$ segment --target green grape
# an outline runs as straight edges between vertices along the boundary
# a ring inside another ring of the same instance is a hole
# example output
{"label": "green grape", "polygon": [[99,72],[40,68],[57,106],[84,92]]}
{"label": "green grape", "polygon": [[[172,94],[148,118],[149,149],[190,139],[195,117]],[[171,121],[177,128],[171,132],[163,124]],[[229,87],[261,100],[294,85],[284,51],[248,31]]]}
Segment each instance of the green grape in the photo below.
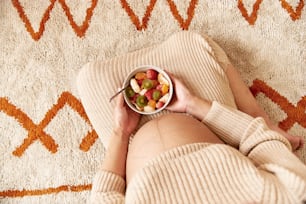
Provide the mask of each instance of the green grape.
{"label": "green grape", "polygon": [[127,97],[130,98],[134,96],[135,94],[135,93],[131,87],[130,86],[126,88],[125,92]]}
{"label": "green grape", "polygon": [[162,94],[161,95],[161,91],[157,90],[155,90],[152,95],[153,100],[157,101],[158,100],[160,99]]}
{"label": "green grape", "polygon": [[152,80],[148,79],[144,79],[142,83],[142,88],[149,90],[150,89],[153,87],[153,83]]}
{"label": "green grape", "polygon": [[139,95],[136,100],[136,103],[138,107],[142,108],[147,105],[148,101],[146,97],[142,95]]}

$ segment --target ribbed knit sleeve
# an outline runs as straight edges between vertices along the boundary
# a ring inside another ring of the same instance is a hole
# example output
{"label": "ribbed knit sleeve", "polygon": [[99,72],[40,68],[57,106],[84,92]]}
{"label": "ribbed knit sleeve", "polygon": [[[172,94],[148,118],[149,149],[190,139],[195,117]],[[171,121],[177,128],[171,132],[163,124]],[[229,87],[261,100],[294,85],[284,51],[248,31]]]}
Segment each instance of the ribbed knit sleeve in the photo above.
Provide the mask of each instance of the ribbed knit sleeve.
{"label": "ribbed knit sleeve", "polygon": [[125,180],[118,175],[115,174],[111,172],[104,171],[100,170],[96,175],[93,181],[92,189],[89,201],[88,203],[94,203],[113,204],[119,204],[124,203],[125,185]]}
{"label": "ribbed knit sleeve", "polygon": [[[306,199],[305,191],[306,193],[306,167],[291,151],[291,147],[288,140],[278,133],[269,129],[266,124],[263,118],[254,118],[235,109],[230,108],[220,104],[217,102],[213,102],[212,107],[204,119],[203,122],[207,124],[213,131],[217,132],[224,141],[238,148],[241,153],[250,158],[253,163],[259,168],[266,171],[273,172],[284,185],[292,193],[296,194],[300,193],[298,196],[299,198]],[[305,181],[297,185],[296,181],[301,179]]]}
{"label": "ribbed knit sleeve", "polygon": [[232,146],[238,148],[241,140],[243,136],[242,135],[252,120],[252,117],[238,110],[222,105],[215,101],[213,101],[211,109],[203,120],[203,122],[207,124],[212,130],[220,136],[223,141]]}

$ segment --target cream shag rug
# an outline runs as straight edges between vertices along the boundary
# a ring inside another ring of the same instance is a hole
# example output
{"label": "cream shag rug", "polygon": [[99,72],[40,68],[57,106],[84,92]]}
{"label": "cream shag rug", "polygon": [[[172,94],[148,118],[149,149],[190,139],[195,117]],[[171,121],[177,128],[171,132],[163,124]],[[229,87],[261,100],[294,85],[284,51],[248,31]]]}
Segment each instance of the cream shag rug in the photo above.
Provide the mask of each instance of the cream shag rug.
{"label": "cream shag rug", "polygon": [[[81,1],[65,0],[33,1],[25,0],[2,0],[0,4],[0,21],[1,25],[0,40],[0,158],[0,203],[84,203],[90,191],[92,178],[104,155],[103,140],[98,139],[90,124],[78,97],[75,78],[82,65],[92,60],[103,60],[161,42],[173,33],[183,30],[190,30],[208,34],[224,48],[259,102],[275,122],[286,131],[306,137],[306,12],[304,0],[238,0],[234,1],[176,0],[85,0]],[[299,152],[302,160],[306,161],[306,149]]]}

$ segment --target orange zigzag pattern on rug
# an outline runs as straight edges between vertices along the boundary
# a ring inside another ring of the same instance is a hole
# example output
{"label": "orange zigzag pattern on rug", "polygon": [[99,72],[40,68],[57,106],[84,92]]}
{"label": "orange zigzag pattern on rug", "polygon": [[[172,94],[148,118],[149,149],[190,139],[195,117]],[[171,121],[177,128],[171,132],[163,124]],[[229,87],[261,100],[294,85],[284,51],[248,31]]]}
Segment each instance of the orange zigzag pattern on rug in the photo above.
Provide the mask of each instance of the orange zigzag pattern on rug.
{"label": "orange zigzag pattern on rug", "polygon": [[289,102],[286,98],[270,87],[264,82],[260,80],[257,79],[253,81],[253,85],[249,88],[254,96],[257,96],[260,92],[270,99],[282,109],[287,114],[287,118],[286,118],[278,124],[280,128],[286,131],[288,130],[293,126],[295,122],[299,123],[302,127],[306,128],[306,96],[300,97],[302,98],[298,101],[297,106],[295,106]]}
{"label": "orange zigzag pattern on rug", "polygon": [[[263,0],[256,0],[256,1],[253,5],[253,9],[251,14],[249,15],[243,3],[243,0],[238,0],[238,7],[241,12],[243,17],[248,21],[250,25],[254,25],[257,19],[257,14],[261,4]],[[304,6],[304,0],[300,0],[298,5],[295,10],[294,12],[294,10],[290,4],[285,0],[278,0],[281,2],[281,6],[288,12],[290,16],[293,21],[300,19],[301,15],[301,12]]]}
{"label": "orange zigzag pattern on rug", "polygon": [[[34,40],[38,41],[41,37],[45,29],[45,25],[47,21],[48,21],[50,17],[50,13],[53,9],[54,5],[57,0],[50,0],[50,4],[45,11],[41,20],[38,32],[35,32],[22,6],[19,1],[20,0],[12,0],[12,2],[14,6],[17,10],[18,12],[20,17],[25,24],[27,30],[30,34]],[[86,30],[88,29],[90,20],[93,14],[93,10],[95,9],[98,0],[92,0],[91,6],[87,9],[86,14],[85,20],[84,20],[82,25],[78,26],[75,22],[68,6],[65,1],[66,0],[58,0],[58,1],[61,5],[73,29],[77,35],[77,36],[81,37],[85,36]]]}
{"label": "orange zigzag pattern on rug", "polygon": [[[262,93],[267,97],[273,101],[274,103],[278,104],[281,109],[287,113],[288,117],[279,123],[280,127],[285,130],[289,130],[295,122],[299,123],[302,127],[306,128],[306,96],[301,97],[301,100],[297,104],[297,106],[292,105],[287,99],[265,83],[262,81],[257,79],[253,81],[253,85],[249,88],[255,97],[260,93]],[[90,184],[86,185],[73,186],[65,185],[56,188],[52,188],[32,190],[7,190],[0,192],[0,197],[17,197],[32,196],[43,195],[62,192],[62,191],[73,192],[77,192],[90,190],[92,186]],[[58,101],[47,113],[45,118],[48,117],[48,121],[55,116],[59,109],[60,109],[67,103],[75,110],[88,122],[88,119],[82,106],[80,102],[72,95],[68,92],[64,92],[60,97]],[[7,99],[3,98],[0,98],[0,111],[2,110],[7,114],[14,117],[25,127],[24,122],[28,122],[30,119],[22,111],[18,109],[13,105],[9,103]],[[82,144],[80,146],[84,143],[85,149],[89,149],[93,145],[97,138],[97,134],[93,131],[92,133],[87,135],[83,140]],[[83,141],[87,140],[87,142]]]}
{"label": "orange zigzag pattern on rug", "polygon": [[9,190],[1,191],[0,193],[0,197],[9,197],[13,198],[16,197],[35,196],[44,195],[62,192],[79,192],[84,191],[91,190],[92,186],[91,184],[86,184],[88,185],[81,185],[75,186],[65,185],[54,188],[41,189],[33,190],[28,190],[24,189],[22,190]]}
{"label": "orange zigzag pattern on rug", "polygon": [[[8,115],[15,118],[28,132],[28,137],[24,139],[23,143],[18,147],[14,150],[13,155],[21,157],[25,150],[36,140],[40,140],[45,147],[52,153],[56,153],[57,151],[58,144],[55,143],[54,139],[43,130],[51,121],[55,117],[59,110],[63,108],[67,104],[74,110],[89,124],[89,120],[82,105],[78,99],[68,92],[63,92],[59,98],[56,104],[46,113],[44,118],[38,125],[33,122],[24,112],[11,103],[5,98],[0,98],[0,111],[2,111]],[[80,145],[80,150],[87,152],[90,148],[95,142],[98,137],[94,129],[84,137]]]}
{"label": "orange zigzag pattern on rug", "polygon": [[[45,25],[50,17],[50,13],[52,10],[56,1],[60,3],[73,29],[78,37],[84,37],[89,25],[94,10],[99,0],[91,0],[91,6],[87,10],[85,19],[82,25],[78,26],[75,22],[71,13],[69,7],[64,0],[50,0],[50,4],[44,13],[40,22],[39,29],[36,33],[33,28],[33,27],[26,14],[22,6],[18,0],[12,0],[12,4],[17,10],[21,19],[25,24],[26,29],[34,40],[37,41],[41,38],[45,29]],[[137,30],[143,30],[147,29],[147,25],[157,0],[150,0],[149,4],[146,9],[146,10],[144,15],[140,23],[139,17],[135,13],[126,0],[120,0],[122,7],[127,13],[130,19],[135,26]],[[187,19],[183,19],[179,13],[176,4],[171,0],[167,0],[171,12],[174,17],[178,22],[182,30],[188,30],[190,24],[194,16],[196,7],[198,3],[198,0],[191,0],[188,7],[187,12]],[[263,0],[257,0],[253,5],[253,9],[251,14],[249,15],[244,5],[243,0],[238,0],[238,7],[243,17],[247,20],[250,25],[254,25],[257,19],[257,14],[261,4]],[[300,0],[298,5],[295,10],[292,7],[286,0],[278,0],[281,2],[281,6],[288,12],[290,16],[293,21],[300,19],[303,7],[304,7],[304,0]]]}
{"label": "orange zigzag pattern on rug", "polygon": [[[57,148],[58,146],[50,135],[46,134],[43,130],[50,122],[56,115],[59,110],[63,108],[65,104],[67,104],[78,113],[86,122],[90,123],[88,118],[82,105],[78,99],[68,92],[63,92],[59,98],[56,104],[46,113],[45,117],[38,125],[34,124],[32,120],[22,111],[9,102],[6,98],[0,98],[0,110],[7,114],[9,116],[13,117],[29,132],[28,137],[24,140],[23,144],[16,148],[12,155],[20,157],[29,146],[35,141],[39,139],[48,150],[53,153],[57,152]],[[290,103],[286,98],[270,87],[264,82],[257,79],[253,81],[253,84],[250,89],[254,96],[255,96],[261,92],[262,93],[280,107],[287,114],[287,118],[280,122],[278,126],[286,131],[293,126],[295,122],[299,123],[302,127],[306,128],[306,96],[303,96],[296,106]],[[80,149],[84,151],[88,151],[95,142],[98,137],[95,131],[91,130],[83,139],[80,145]]]}
{"label": "orange zigzag pattern on rug", "polygon": [[[150,0],[150,1],[143,18],[142,19],[142,23],[140,23],[139,17],[135,14],[133,10],[130,6],[126,0],[121,0],[121,4],[122,6],[130,17],[131,21],[135,25],[137,30],[144,30],[147,28],[147,24],[150,17],[151,13],[154,8],[155,4],[157,0]],[[178,12],[176,4],[171,0],[167,0],[168,4],[169,4],[170,10],[175,18],[178,22],[183,30],[188,30],[190,24],[194,15],[194,13],[198,0],[191,0],[189,4],[189,6],[187,10],[187,18],[185,21],[182,17]]]}

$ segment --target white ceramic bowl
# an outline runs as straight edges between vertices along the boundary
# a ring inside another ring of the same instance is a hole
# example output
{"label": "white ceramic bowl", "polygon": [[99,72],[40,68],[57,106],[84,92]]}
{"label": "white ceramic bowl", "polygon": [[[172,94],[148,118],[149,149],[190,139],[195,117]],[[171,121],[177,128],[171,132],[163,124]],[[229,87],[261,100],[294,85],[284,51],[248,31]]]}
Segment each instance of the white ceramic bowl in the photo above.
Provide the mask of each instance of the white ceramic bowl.
{"label": "white ceramic bowl", "polygon": [[132,102],[127,95],[125,91],[123,93],[125,102],[126,102],[131,109],[138,113],[146,115],[149,115],[157,113],[165,109],[170,102],[172,98],[173,94],[173,85],[171,80],[169,76],[164,70],[159,67],[152,65],[143,65],[136,68],[132,71],[129,73],[124,82],[123,87],[125,87],[129,85],[130,84],[130,80],[135,77],[136,74],[140,72],[145,72],[149,69],[152,69],[163,75],[162,76],[168,81],[169,86],[169,90],[168,92],[169,96],[167,101],[166,101],[162,107],[149,112],[142,110],[138,109],[135,104],[132,103]]}

